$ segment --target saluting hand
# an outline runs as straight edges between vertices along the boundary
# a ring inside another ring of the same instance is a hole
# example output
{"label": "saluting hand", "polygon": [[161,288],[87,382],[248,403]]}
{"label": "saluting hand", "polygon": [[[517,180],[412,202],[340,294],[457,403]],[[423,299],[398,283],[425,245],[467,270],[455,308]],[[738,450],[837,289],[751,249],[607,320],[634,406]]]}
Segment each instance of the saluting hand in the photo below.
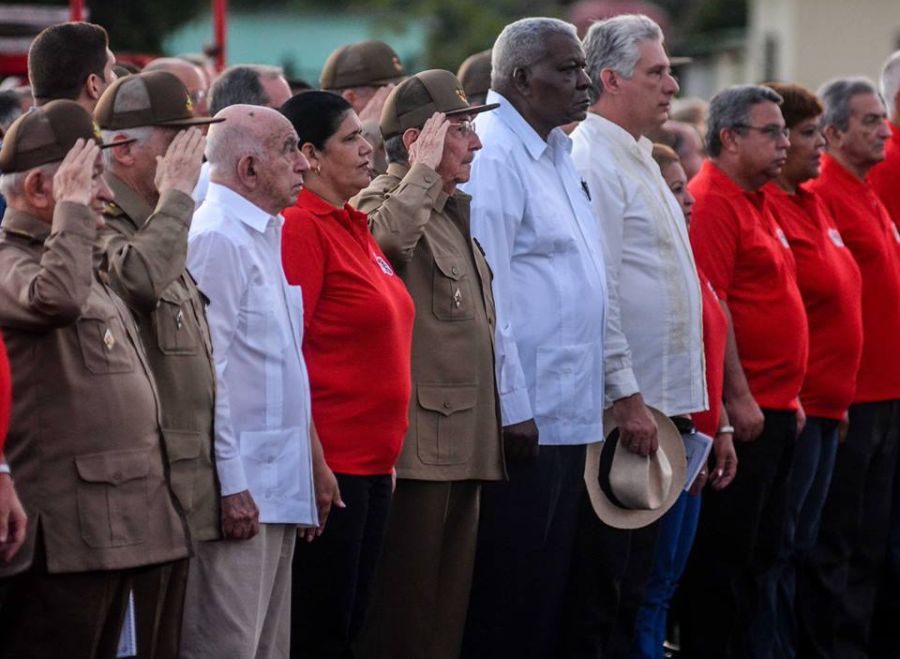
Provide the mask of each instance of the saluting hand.
{"label": "saluting hand", "polygon": [[79,138],[62,161],[53,179],[53,187],[54,197],[57,202],[71,202],[86,205],[90,204],[92,196],[94,169],[100,151],[98,145],[92,140],[86,140]]}
{"label": "saluting hand", "polygon": [[380,122],[383,107],[390,92],[395,86],[392,82],[377,89],[373,95],[359,113],[359,118],[361,122],[372,121]]}
{"label": "saluting hand", "polygon": [[155,184],[160,195],[171,189],[177,190],[189,195],[193,192],[199,178],[206,143],[206,139],[199,129],[192,127],[178,133],[170,144],[164,156],[157,156],[157,167],[155,179]]}
{"label": "saluting hand", "polygon": [[409,146],[409,162],[411,166],[419,163],[424,164],[435,171],[443,158],[444,144],[450,124],[444,113],[437,112],[428,119],[423,126],[416,140]]}

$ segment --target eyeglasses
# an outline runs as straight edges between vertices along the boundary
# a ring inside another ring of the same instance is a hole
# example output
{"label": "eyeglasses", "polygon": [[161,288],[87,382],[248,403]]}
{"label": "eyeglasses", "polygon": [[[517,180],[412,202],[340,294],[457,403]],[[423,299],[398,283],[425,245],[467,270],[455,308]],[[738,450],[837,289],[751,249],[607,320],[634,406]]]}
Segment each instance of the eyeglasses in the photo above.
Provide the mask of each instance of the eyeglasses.
{"label": "eyeglasses", "polygon": [[466,138],[476,133],[475,125],[472,121],[464,120],[457,123],[451,124],[451,128],[456,130],[461,137]]}
{"label": "eyeglasses", "polygon": [[200,103],[207,98],[207,90],[198,89],[192,92],[189,92],[189,96],[193,104],[196,105]]}
{"label": "eyeglasses", "polygon": [[736,124],[733,128],[740,129],[746,129],[759,131],[764,134],[770,139],[774,141],[782,137],[786,139],[790,139],[790,129],[776,124],[772,124],[760,127],[747,124]]}

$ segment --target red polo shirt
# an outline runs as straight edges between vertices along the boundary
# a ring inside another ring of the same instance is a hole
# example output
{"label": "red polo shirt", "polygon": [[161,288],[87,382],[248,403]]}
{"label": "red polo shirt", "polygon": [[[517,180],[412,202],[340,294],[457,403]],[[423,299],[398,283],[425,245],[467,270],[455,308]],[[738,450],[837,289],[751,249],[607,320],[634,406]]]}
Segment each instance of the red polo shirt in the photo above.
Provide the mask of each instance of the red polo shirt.
{"label": "red polo shirt", "polygon": [[698,430],[712,437],[716,436],[719,426],[720,407],[723,395],[724,360],[727,338],[727,319],[719,303],[719,299],[707,277],[698,268],[702,297],[702,321],[707,388],[710,410],[692,414],[692,418]]}
{"label": "red polo shirt", "polygon": [[875,192],[883,203],[895,224],[900,225],[900,128],[890,123],[891,137],[886,143],[885,160],[872,168],[869,172],[867,177]]}
{"label": "red polo shirt", "polygon": [[795,265],[787,240],[766,206],[762,191],[747,192],[734,183],[718,166],[707,160],[688,187],[696,199],[691,222],[690,235],[697,265],[709,278],[720,298],[728,303],[740,358],[752,393],[760,407],[775,410],[795,410],[806,367],[808,348],[808,335],[806,315],[795,277]]}
{"label": "red polo shirt", "polygon": [[763,187],[772,213],[788,238],[797,268],[797,280],[807,313],[809,329],[809,361],[800,397],[807,415],[841,420],[853,399],[863,344],[861,293],[862,280],[858,266],[824,205],[815,193],[801,189],[790,195],[773,182]]}
{"label": "red polo shirt", "polygon": [[329,466],[337,473],[361,475],[389,474],[400,452],[408,424],[408,409],[411,386],[411,349],[414,306],[403,282],[394,272],[368,230],[367,216],[348,205],[338,209],[304,188],[294,207],[286,209],[282,246],[283,264],[288,282],[302,287],[304,310],[303,350],[310,377],[313,416]]}
{"label": "red polo shirt", "polygon": [[834,219],[844,241],[856,260],[862,275],[862,312],[864,339],[862,359],[857,379],[857,387],[854,402],[873,402],[900,398],[900,351],[897,346],[900,335],[900,234],[870,186],[853,175],[827,154],[823,158],[821,175],[805,187],[817,193]]}

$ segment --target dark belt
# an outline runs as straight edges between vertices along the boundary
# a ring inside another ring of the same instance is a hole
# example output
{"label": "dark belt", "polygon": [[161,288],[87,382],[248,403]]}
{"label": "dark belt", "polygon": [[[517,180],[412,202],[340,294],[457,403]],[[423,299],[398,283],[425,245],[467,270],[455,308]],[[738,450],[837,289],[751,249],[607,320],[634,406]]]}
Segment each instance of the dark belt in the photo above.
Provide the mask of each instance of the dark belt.
{"label": "dark belt", "polygon": [[676,416],[674,417],[670,417],[670,419],[680,434],[690,434],[696,431],[693,421],[689,418],[681,416]]}

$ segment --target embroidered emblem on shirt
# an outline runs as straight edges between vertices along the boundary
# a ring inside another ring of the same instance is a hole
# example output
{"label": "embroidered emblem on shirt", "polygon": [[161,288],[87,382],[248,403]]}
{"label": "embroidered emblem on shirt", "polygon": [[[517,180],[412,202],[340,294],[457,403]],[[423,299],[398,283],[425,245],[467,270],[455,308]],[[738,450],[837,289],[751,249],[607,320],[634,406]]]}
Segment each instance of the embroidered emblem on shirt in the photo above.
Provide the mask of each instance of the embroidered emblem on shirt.
{"label": "embroidered emblem on shirt", "polygon": [[458,287],[453,294],[453,301],[456,308],[460,308],[461,304],[462,296]]}
{"label": "embroidered emblem on shirt", "polygon": [[776,230],[776,236],[784,248],[790,249],[790,245],[782,229],[779,226]]}
{"label": "embroidered emblem on shirt", "polygon": [[391,267],[386,261],[385,259],[378,255],[373,255],[375,261],[384,273],[389,276],[393,276],[394,272]]}
{"label": "embroidered emblem on shirt", "polygon": [[895,224],[891,223],[891,226],[895,240],[896,242],[900,243],[900,232]]}
{"label": "embroidered emblem on shirt", "polygon": [[182,310],[179,310],[175,318],[175,321],[177,330],[178,330],[182,329],[183,323],[184,318]]}
{"label": "embroidered emblem on shirt", "polygon": [[103,341],[108,351],[111,351],[115,345],[116,341],[115,338],[108,327],[105,331],[103,338]]}
{"label": "embroidered emblem on shirt", "polygon": [[[835,227],[829,228],[827,233],[833,244],[839,247],[846,247],[839,232]],[[896,226],[895,228],[895,238],[896,236]]]}

